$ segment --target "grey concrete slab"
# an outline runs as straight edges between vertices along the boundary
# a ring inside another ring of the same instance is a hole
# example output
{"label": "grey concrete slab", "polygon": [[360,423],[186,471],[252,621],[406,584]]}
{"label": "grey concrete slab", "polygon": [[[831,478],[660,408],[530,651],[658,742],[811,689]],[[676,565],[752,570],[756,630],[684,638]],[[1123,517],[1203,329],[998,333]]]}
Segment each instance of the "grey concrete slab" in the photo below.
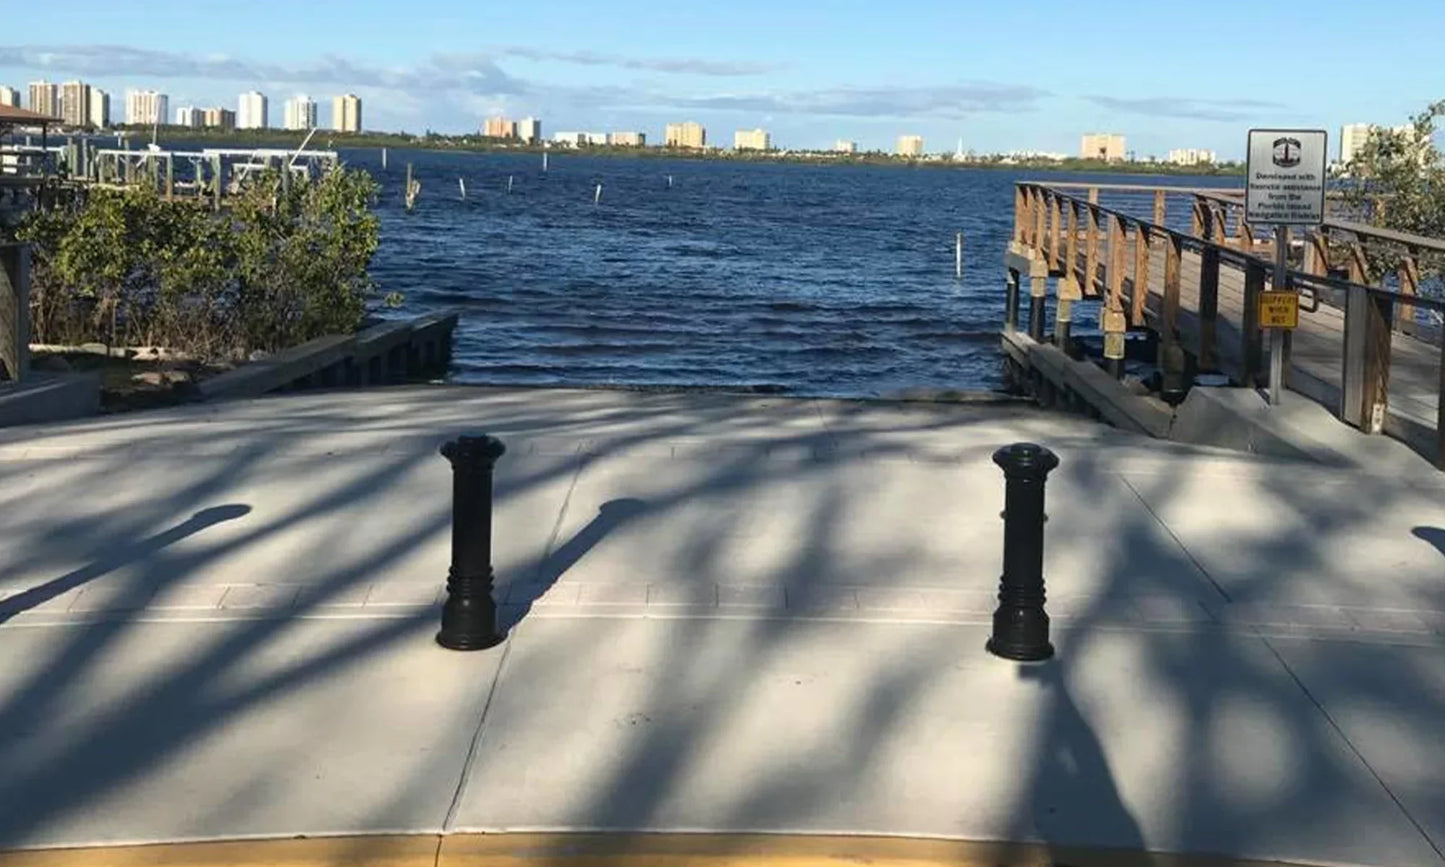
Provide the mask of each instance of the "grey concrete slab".
{"label": "grey concrete slab", "polygon": [[1133,633],[1061,634],[1059,662],[1031,669],[993,659],[983,652],[984,628],[931,625],[564,619],[527,621],[518,631],[490,710],[452,831],[504,831],[577,829],[889,834],[1045,840],[1052,843],[1206,852],[1336,863],[1413,866],[1440,862],[1434,850],[1258,639]]}
{"label": "grey concrete slab", "polygon": [[441,830],[501,655],[449,653],[434,645],[435,617],[426,612],[410,620],[107,625],[81,628],[0,630],[0,799],[0,847],[78,845],[246,837]]}
{"label": "grey concrete slab", "polygon": [[1289,604],[1328,604],[1445,611],[1445,586],[1438,581],[1445,564],[1445,545],[1431,541],[1445,538],[1445,501],[1433,488],[1413,489],[1387,477],[1342,473],[1326,480],[1283,467],[1250,476],[1221,476],[1181,465],[1171,473],[1123,472],[1124,477],[1202,567],[1237,602],[1279,602]]}
{"label": "grey concrete slab", "polygon": [[1437,850],[1445,849],[1445,737],[1441,733],[1445,714],[1445,648],[1383,646],[1353,647],[1326,642],[1275,638],[1270,641],[1296,677],[1411,816],[1431,838]]}
{"label": "grey concrete slab", "polygon": [[[263,450],[219,458],[166,458],[12,461],[4,467],[27,476],[0,528],[0,547],[8,553],[0,584],[13,591],[45,586],[88,591],[92,601],[109,592],[122,607],[128,595],[141,599],[180,585],[292,585],[312,588],[307,604],[329,604],[367,584],[429,582],[437,588],[445,581],[450,555],[451,469],[431,447],[365,455],[275,455]],[[505,455],[497,469],[495,565],[503,581],[531,572],[544,551],[581,460],[576,455]]]}

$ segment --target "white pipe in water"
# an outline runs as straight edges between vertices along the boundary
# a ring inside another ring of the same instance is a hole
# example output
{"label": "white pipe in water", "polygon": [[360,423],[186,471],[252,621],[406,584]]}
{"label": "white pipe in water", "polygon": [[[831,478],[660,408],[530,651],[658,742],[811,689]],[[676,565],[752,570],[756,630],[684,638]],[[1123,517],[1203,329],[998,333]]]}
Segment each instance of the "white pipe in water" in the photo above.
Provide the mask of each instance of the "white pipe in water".
{"label": "white pipe in water", "polygon": [[594,205],[599,204],[602,193],[602,185],[600,182],[596,187],[594,198]]}
{"label": "white pipe in water", "polygon": [[956,234],[955,264],[956,278],[961,279],[963,275],[963,252],[964,236],[961,231]]}
{"label": "white pipe in water", "polygon": [[507,189],[508,194],[512,193],[514,177],[515,176],[509,175]]}
{"label": "white pipe in water", "polygon": [[465,183],[463,178],[458,178],[461,199],[466,200],[466,188]]}

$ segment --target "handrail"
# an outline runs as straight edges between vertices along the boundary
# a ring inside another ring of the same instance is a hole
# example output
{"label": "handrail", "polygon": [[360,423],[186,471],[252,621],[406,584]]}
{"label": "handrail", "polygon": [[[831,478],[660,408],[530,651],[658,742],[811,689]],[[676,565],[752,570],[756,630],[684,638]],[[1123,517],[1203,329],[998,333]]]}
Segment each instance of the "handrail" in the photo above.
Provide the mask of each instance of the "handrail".
{"label": "handrail", "polygon": [[[1040,341],[1048,276],[1060,276],[1058,304],[1066,304],[1063,288],[1100,298],[1105,357],[1113,374],[1123,376],[1123,330],[1148,325],[1166,343],[1182,349],[1187,339],[1202,368],[1220,362],[1218,338],[1231,333],[1227,356],[1231,376],[1247,387],[1261,383],[1263,349],[1256,302],[1267,289],[1275,263],[1261,254],[1242,217],[1237,245],[1224,235],[1226,214],[1195,200],[1191,233],[1167,227],[1167,193],[1192,195],[1190,188],[1154,188],[1153,220],[1099,204],[1095,185],[1016,182],[1014,239],[1029,265],[1010,264],[1005,328],[1013,329],[1018,320],[1021,267],[1026,267],[1031,280],[1029,334]],[[1344,329],[1339,383],[1304,374],[1306,392],[1338,412],[1345,421],[1374,434],[1389,426],[1445,470],[1445,399],[1441,399],[1432,434],[1420,432],[1418,416],[1388,413],[1392,332],[1415,336],[1441,354],[1440,331],[1415,318],[1420,309],[1445,316],[1445,299],[1419,295],[1419,250],[1445,250],[1445,242],[1338,220],[1305,234],[1305,269],[1286,268],[1286,286],[1343,295]],[[1347,279],[1326,259],[1336,247],[1325,239],[1331,230],[1373,236],[1411,251],[1400,271],[1402,292],[1384,285],[1369,285],[1370,268],[1359,240],[1350,244]],[[1219,307],[1222,264],[1243,273],[1243,303],[1238,326],[1225,332]],[[1197,287],[1197,307],[1190,312],[1188,333],[1181,333],[1181,258],[1185,250],[1199,253],[1199,270],[1187,279]],[[1164,272],[1150,275],[1162,241]],[[1445,398],[1445,367],[1443,363],[1438,398]],[[1068,342],[1066,321],[1060,339]],[[1060,236],[1067,216],[1068,235]],[[1059,250],[1067,240],[1067,259]]]}

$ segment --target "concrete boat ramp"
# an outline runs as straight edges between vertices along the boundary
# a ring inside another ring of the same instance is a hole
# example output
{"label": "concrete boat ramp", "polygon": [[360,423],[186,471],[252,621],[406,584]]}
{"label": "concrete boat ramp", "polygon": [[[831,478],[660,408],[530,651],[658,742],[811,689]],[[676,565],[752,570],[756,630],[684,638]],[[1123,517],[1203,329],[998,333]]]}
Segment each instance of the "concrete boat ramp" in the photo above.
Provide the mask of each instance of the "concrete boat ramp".
{"label": "concrete boat ramp", "polygon": [[[892,404],[694,394],[441,387],[332,392],[221,403],[0,432],[0,850],[0,864],[852,864],[1445,864],[1445,477],[1414,456],[1341,468],[1152,440],[1018,404]],[[988,455],[1019,439],[1045,443],[1064,460],[1049,482],[1046,570],[1058,657],[1042,666],[1007,663],[984,653],[1000,568],[1002,477]],[[495,561],[509,640],[488,652],[450,653],[433,643],[449,552],[450,470],[436,446],[471,429],[498,435],[510,449],[498,465]]]}

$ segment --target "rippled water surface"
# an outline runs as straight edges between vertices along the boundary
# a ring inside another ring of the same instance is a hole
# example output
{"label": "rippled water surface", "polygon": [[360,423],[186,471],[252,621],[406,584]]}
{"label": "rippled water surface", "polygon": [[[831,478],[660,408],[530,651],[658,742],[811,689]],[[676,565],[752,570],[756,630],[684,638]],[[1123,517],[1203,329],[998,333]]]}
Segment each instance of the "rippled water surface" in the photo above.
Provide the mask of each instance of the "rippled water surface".
{"label": "rippled water surface", "polygon": [[[371,170],[382,183],[383,241],[372,270],[382,289],[405,292],[408,316],[446,307],[462,311],[451,379],[462,382],[505,384],[606,384],[774,388],[796,394],[869,396],[916,388],[986,389],[998,383],[997,331],[1002,317],[1002,257],[1011,227],[1014,174],[1005,171],[751,164],[646,158],[617,159],[554,155],[544,175],[540,156],[392,151],[384,172],[379,151],[344,152],[347,163]],[[416,213],[406,215],[400,200],[408,161],[423,185]],[[954,279],[955,232],[965,233],[965,278]]]}

